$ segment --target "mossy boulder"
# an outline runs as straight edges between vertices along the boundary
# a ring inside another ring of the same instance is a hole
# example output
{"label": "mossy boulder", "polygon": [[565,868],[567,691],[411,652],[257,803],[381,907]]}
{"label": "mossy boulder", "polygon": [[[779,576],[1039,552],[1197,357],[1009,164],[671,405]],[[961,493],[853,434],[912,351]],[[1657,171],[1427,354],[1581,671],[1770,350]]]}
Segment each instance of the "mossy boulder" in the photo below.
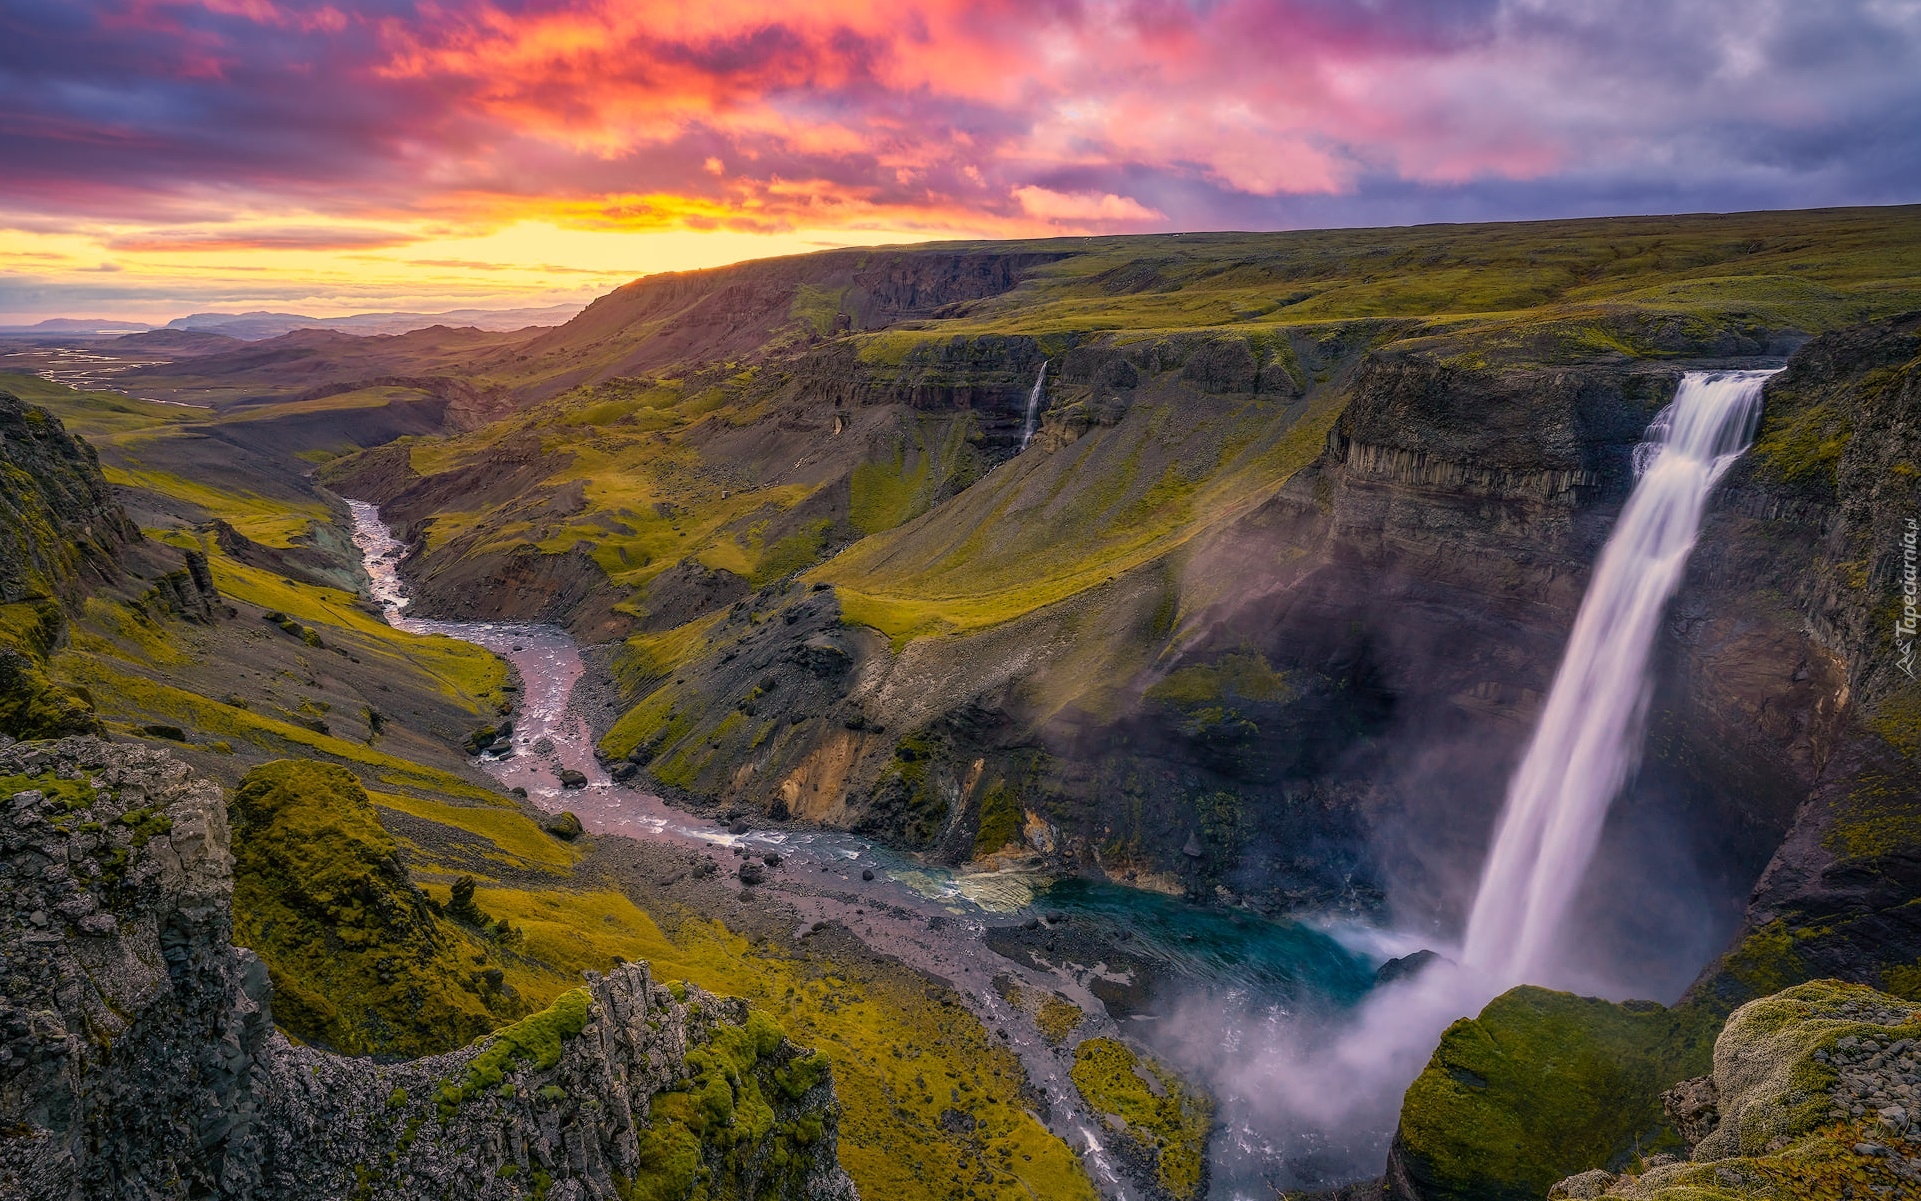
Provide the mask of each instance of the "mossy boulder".
{"label": "mossy boulder", "polygon": [[1759,1201],[1776,1198],[1816,1201],[1921,1195],[1921,1103],[1912,1094],[1921,1030],[1921,1005],[1863,987],[1830,980],[1800,985],[1744,1005],[1729,1019],[1714,1046],[1712,1078],[1719,1111],[1718,1125],[1694,1148],[1692,1159],[1619,1174],[1589,1170],[1554,1187],[1559,1195],[1625,1201]]}
{"label": "mossy boulder", "polygon": [[353,774],[337,765],[285,760],[261,765],[242,779],[229,804],[235,860],[235,941],[257,953],[270,969],[276,1022],[295,1037],[348,1053],[414,1056],[458,1048],[526,1012],[527,1007],[504,981],[496,950],[488,940],[441,917],[410,879],[367,794]]}
{"label": "mossy boulder", "polygon": [[1681,1140],[1662,1112],[1659,1095],[1666,1087],[1707,1070],[1714,1023],[1712,1015],[1697,1009],[1668,1009],[1649,1001],[1619,1004],[1524,985],[1494,998],[1476,1018],[1458,1020],[1448,1029],[1425,1069],[1407,1091],[1387,1173],[1391,1195],[1424,1201],[1539,1201],[1555,1182],[1587,1167],[1622,1164],[1631,1155],[1681,1149]]}

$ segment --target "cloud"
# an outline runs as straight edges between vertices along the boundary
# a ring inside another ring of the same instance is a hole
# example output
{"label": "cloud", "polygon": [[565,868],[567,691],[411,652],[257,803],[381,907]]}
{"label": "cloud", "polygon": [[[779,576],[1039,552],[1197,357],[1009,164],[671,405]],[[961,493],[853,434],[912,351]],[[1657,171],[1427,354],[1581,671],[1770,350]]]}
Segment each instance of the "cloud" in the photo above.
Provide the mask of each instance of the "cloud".
{"label": "cloud", "polygon": [[1102,225],[1123,223],[1142,224],[1165,221],[1166,214],[1147,207],[1132,198],[1109,193],[1063,193],[1035,186],[1014,189],[1013,195],[1027,215],[1050,222]]}
{"label": "cloud", "polygon": [[200,252],[238,250],[309,250],[332,251],[359,250],[400,246],[420,240],[417,235],[389,229],[374,230],[322,226],[299,228],[258,228],[240,227],[182,230],[159,229],[135,235],[119,236],[105,243],[114,250],[154,252]]}
{"label": "cloud", "polygon": [[478,234],[531,218],[582,229],[1017,235],[1079,229],[1239,228],[1912,201],[1921,197],[1921,4],[1913,0],[1835,0],[1815,6],[1728,0],[1207,0],[802,0],[675,5],[610,0],[14,0],[0,15],[0,227],[111,226],[100,248],[160,254],[252,248],[320,254],[402,243],[429,226]]}

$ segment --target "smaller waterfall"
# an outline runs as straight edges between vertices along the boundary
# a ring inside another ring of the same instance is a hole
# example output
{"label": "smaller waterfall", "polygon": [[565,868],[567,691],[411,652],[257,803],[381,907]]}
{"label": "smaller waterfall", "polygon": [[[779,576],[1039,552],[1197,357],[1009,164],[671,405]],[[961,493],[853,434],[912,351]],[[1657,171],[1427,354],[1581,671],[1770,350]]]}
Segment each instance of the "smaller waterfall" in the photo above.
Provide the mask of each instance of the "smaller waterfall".
{"label": "smaller waterfall", "polygon": [[1767,371],[1687,372],[1672,403],[1656,417],[1634,457],[1638,480],[1597,563],[1533,739],[1513,778],[1468,924],[1463,957],[1470,966],[1504,982],[1535,981],[1554,951],[1561,926],[1599,840],[1610,804],[1638,765],[1651,686],[1650,661],[1663,612],[1680,585],[1714,483],[1742,453],[1755,432]]}
{"label": "smaller waterfall", "polygon": [[1039,404],[1042,397],[1048,360],[1044,360],[1028,398],[1024,423],[1020,446],[1020,450],[1025,451],[1035,431]]}

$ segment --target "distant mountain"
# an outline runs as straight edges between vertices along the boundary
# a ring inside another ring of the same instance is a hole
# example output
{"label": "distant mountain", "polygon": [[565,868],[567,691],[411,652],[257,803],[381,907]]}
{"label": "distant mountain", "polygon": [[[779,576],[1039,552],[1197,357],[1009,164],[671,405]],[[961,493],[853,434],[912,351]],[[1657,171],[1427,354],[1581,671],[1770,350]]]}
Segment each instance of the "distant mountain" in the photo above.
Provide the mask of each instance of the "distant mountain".
{"label": "distant mountain", "polygon": [[247,340],[258,340],[275,336],[300,328],[323,327],[323,319],[296,314],[255,311],[246,313],[199,313],[171,320],[164,328],[200,332],[214,332]]}
{"label": "distant mountain", "polygon": [[233,349],[246,345],[245,341],[227,334],[203,330],[172,328],[161,328],[129,333],[113,339],[113,348],[119,350],[152,350],[179,356],[210,354]]}
{"label": "distant mountain", "polygon": [[0,334],[95,334],[102,335],[144,331],[154,328],[150,323],[98,318],[51,318],[29,325],[0,325]]}
{"label": "distant mountain", "polygon": [[298,314],[259,311],[244,313],[199,313],[169,321],[168,329],[216,333],[248,341],[261,341],[299,329],[328,329],[356,335],[400,334],[437,325],[476,328],[489,331],[508,331],[535,326],[561,325],[579,313],[583,305],[558,305],[545,307],[502,309],[465,309],[436,313],[371,313],[329,318],[316,318]]}

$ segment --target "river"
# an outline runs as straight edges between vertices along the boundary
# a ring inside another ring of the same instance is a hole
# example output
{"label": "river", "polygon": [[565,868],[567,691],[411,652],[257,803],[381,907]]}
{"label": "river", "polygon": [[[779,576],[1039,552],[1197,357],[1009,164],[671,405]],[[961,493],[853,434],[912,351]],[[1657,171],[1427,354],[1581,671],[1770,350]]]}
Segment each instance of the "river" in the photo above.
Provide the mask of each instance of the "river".
{"label": "river", "polygon": [[[1002,1032],[1050,1107],[1050,1128],[1077,1148],[1104,1195],[1134,1201],[1140,1192],[1117,1171],[1068,1075],[1072,1055],[1046,1043],[1027,1016],[1006,1003],[992,985],[997,975],[1063,994],[1091,1014],[1081,1036],[1122,1032],[1193,1070],[1229,1057],[1263,1027],[1304,1011],[1346,1009],[1368,992],[1379,960],[1412,948],[1385,943],[1372,931],[1231,913],[1097,880],[1056,881],[1022,870],[969,874],[927,863],[842,831],[768,825],[738,834],[674,808],[654,794],[614,781],[595,757],[593,726],[569,702],[586,666],[573,639],[555,626],[497,622],[454,622],[412,617],[399,566],[406,552],[370,503],[348,500],[373,599],[395,628],[475,642],[510,661],[522,684],[508,756],[482,755],[476,763],[506,789],[524,788],[529,801],[544,811],[570,810],[592,834],[668,841],[701,851],[732,873],[739,852],[778,852],[784,861],[766,886],[799,912],[804,922],[839,921],[875,949],[950,981],[988,1028]],[[1270,1198],[1276,1189],[1318,1184],[1314,1147],[1294,1144],[1288,1131],[1268,1129],[1260,1108],[1217,1088],[1218,1126],[1210,1146],[1211,1197]],[[1079,948],[1110,948],[1103,961],[1090,954],[1017,962],[989,946],[991,932],[1028,928],[1071,930]],[[1110,1018],[1095,988],[1133,983],[1143,971],[1162,983],[1160,1003]],[[1196,1049],[1196,1029],[1170,1029],[1179,1014],[1211,1013]],[[586,776],[585,788],[562,788],[563,768]],[[1117,971],[1106,960],[1133,965]]]}

